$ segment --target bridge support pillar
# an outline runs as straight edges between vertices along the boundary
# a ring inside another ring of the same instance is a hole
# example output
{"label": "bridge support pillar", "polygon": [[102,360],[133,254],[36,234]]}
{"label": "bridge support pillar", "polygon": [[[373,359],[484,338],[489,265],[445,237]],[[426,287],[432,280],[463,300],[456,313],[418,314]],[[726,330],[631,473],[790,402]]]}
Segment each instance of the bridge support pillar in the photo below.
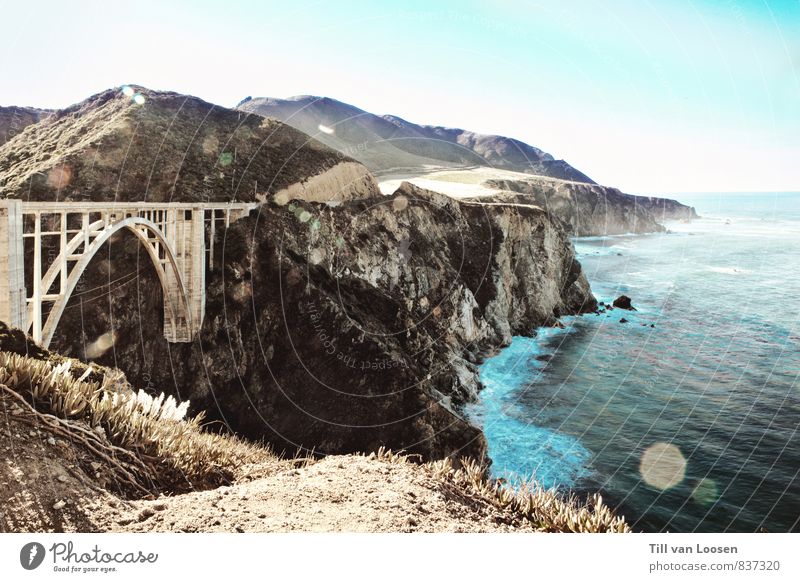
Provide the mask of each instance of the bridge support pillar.
{"label": "bridge support pillar", "polygon": [[167,292],[164,303],[164,337],[171,342],[190,342],[201,327],[204,318],[205,308],[205,210],[199,206],[188,209],[170,209],[166,211],[165,237],[168,243],[174,250],[177,266],[180,271],[189,306],[188,318],[181,308],[182,295],[180,282],[172,269],[166,269]]}
{"label": "bridge support pillar", "polygon": [[0,200],[0,320],[13,327],[27,329],[27,313],[24,271],[23,223],[22,204],[20,200],[9,199]]}

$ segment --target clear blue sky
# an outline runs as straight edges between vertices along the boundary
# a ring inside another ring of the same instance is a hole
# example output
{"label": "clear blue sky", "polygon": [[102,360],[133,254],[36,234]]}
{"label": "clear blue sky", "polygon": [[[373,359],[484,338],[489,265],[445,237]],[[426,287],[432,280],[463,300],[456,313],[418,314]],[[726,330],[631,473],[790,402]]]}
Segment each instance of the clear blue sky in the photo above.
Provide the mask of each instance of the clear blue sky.
{"label": "clear blue sky", "polygon": [[66,106],[108,87],[131,83],[193,94],[228,107],[248,95],[284,97],[299,94],[329,95],[376,113],[393,113],[415,122],[440,124],[517,137],[563,158],[602,183],[637,192],[800,190],[800,0],[588,0],[449,2],[248,2],[202,1],[54,2],[0,0],[3,30],[0,40],[0,105]]}

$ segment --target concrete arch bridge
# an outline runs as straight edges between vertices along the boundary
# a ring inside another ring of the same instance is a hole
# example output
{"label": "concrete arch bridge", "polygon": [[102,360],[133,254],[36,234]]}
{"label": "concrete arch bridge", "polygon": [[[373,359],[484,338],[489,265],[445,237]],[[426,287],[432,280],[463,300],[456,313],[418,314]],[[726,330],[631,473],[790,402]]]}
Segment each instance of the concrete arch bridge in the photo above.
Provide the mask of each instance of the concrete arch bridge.
{"label": "concrete arch bridge", "polygon": [[206,266],[213,265],[215,232],[244,216],[256,207],[256,203],[159,203],[29,202],[12,199],[0,200],[0,320],[26,331],[41,345],[48,347],[60,318],[83,273],[97,252],[116,233],[126,229],[136,236],[151,259],[159,278],[164,296],[164,335],[169,342],[189,342],[194,338],[204,319],[206,290],[205,280]]}

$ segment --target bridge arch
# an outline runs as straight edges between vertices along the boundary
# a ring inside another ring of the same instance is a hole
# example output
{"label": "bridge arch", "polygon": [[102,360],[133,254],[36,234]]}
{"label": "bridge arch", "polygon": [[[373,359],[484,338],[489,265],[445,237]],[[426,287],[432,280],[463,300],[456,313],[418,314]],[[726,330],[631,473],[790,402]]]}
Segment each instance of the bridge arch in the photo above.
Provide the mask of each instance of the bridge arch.
{"label": "bridge arch", "polygon": [[[41,332],[41,340],[44,346],[49,345],[66,306],[80,279],[96,254],[111,237],[125,229],[133,233],[146,249],[160,281],[164,298],[165,312],[169,310],[173,313],[174,321],[184,318],[191,328],[191,307],[181,271],[175,252],[164,234],[156,224],[144,217],[132,216],[105,226],[100,230],[69,271],[66,281],[66,286],[55,301]],[[43,279],[42,287],[48,289],[63,268],[56,265],[66,263],[59,258],[53,264]],[[169,280],[167,271],[159,255],[159,248],[163,249],[168,269],[172,271],[173,279]],[[103,226],[102,220],[89,226]],[[68,253],[69,247],[62,249],[62,253]]]}

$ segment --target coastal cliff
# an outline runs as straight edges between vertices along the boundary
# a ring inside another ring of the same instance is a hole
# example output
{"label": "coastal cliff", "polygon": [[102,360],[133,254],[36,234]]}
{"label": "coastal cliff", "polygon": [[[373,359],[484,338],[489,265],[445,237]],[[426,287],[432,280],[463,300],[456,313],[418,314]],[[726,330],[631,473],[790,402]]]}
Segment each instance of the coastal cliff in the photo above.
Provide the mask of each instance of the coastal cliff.
{"label": "coastal cliff", "polygon": [[[432,459],[465,455],[482,460],[486,449],[482,432],[459,415],[461,405],[475,398],[479,387],[476,364],[518,334],[530,334],[561,316],[597,307],[563,226],[532,203],[460,201],[404,183],[391,197],[378,195],[372,178],[363,167],[279,122],[213,106],[194,98],[139,89],[144,105],[127,102],[119,91],[107,91],[38,124],[0,148],[0,179],[6,195],[50,199],[253,200],[265,203],[218,235],[218,253],[207,274],[206,318],[197,340],[188,344],[168,344],[162,336],[163,301],[157,276],[132,235],[121,234],[89,266],[58,327],[51,347],[60,352],[121,368],[135,387],[173,394],[243,436],[272,443],[277,450],[291,452],[302,446],[322,454],[367,451],[383,446]],[[184,165],[175,160],[176,152],[187,152]],[[323,203],[318,193],[331,192]]]}
{"label": "coastal cliff", "polygon": [[136,268],[136,246],[113,246],[114,263],[100,263],[87,276],[89,286],[119,279],[127,281],[125,272],[139,272],[135,285],[114,287],[102,302],[73,302],[58,328],[53,346],[61,352],[78,355],[113,326],[116,340],[112,349],[97,358],[98,363],[119,365],[135,385],[160,387],[185,398],[241,435],[273,443],[281,451],[302,446],[323,454],[375,450],[379,445],[420,454],[427,459],[464,455],[483,459],[486,444],[481,432],[459,415],[460,406],[476,397],[479,387],[476,365],[486,354],[510,342],[512,334],[530,334],[562,315],[596,307],[565,231],[538,208],[522,205],[488,205],[460,202],[404,184],[392,197],[349,201],[335,207],[314,203],[266,204],[229,228],[218,241],[226,250],[208,275],[206,318],[196,344],[168,344],[160,335],[160,291],[157,279]]}
{"label": "coastal cliff", "polygon": [[498,195],[501,199],[537,204],[567,224],[573,236],[597,236],[633,233],[657,233],[667,230],[657,221],[676,218],[696,218],[695,210],[674,200],[628,195],[617,189],[599,185],[537,177],[522,180],[487,180],[484,186],[503,192]]}

